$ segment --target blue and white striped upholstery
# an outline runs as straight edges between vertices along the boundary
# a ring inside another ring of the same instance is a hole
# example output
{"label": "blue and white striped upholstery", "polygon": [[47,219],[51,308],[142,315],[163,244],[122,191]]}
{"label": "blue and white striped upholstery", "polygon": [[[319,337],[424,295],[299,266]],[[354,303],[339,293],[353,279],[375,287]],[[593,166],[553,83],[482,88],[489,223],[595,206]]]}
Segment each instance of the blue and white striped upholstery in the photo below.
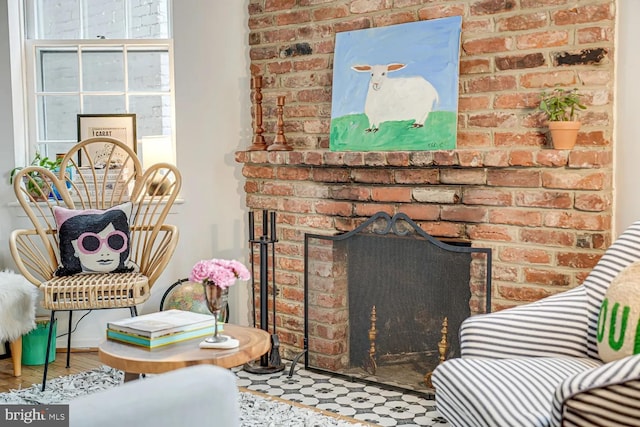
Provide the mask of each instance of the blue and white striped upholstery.
{"label": "blue and white striped upholstery", "polygon": [[580,286],[569,291],[561,293],[533,303],[488,314],[474,316],[465,320],[461,327],[461,357],[480,357],[501,358],[524,357],[587,357],[587,320],[586,295],[584,286]]}
{"label": "blue and white striped upholstery", "polygon": [[517,427],[531,426],[539,427],[548,426],[555,386],[565,379],[568,375],[574,375],[601,365],[598,361],[584,358],[549,358],[539,357],[529,359],[521,358],[488,360],[481,358],[459,358],[449,360],[435,371],[432,379],[436,392],[437,410],[455,427]]}
{"label": "blue and white striped upholstery", "polygon": [[640,355],[604,365],[598,356],[595,336],[599,310],[608,286],[620,271],[633,262],[640,260],[640,220],[628,228],[605,253],[581,286],[530,304],[484,315],[474,316],[464,321],[461,327],[461,358],[449,360],[437,367],[432,376],[438,410],[454,427],[538,427],[563,426],[640,426]]}
{"label": "blue and white striped upholstery", "polygon": [[551,426],[583,426],[587,425],[606,426],[635,426],[640,425],[640,355],[635,355],[605,364],[597,368],[591,369],[567,378],[556,388],[553,400],[551,418]]}

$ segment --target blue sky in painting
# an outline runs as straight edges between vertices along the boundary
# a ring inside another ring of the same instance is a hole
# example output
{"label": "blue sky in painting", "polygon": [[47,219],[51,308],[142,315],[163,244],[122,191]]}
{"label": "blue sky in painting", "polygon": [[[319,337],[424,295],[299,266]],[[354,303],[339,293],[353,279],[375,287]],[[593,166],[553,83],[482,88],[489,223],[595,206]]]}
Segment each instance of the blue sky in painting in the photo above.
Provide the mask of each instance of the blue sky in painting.
{"label": "blue sky in painting", "polygon": [[332,119],[349,114],[363,113],[370,75],[352,70],[350,66],[362,64],[378,65],[398,62],[408,64],[405,68],[389,74],[389,78],[412,76],[421,76],[428,80],[438,91],[440,101],[433,110],[457,112],[459,60],[461,16],[451,17],[341,33],[336,34],[336,47],[334,56],[332,102]]}

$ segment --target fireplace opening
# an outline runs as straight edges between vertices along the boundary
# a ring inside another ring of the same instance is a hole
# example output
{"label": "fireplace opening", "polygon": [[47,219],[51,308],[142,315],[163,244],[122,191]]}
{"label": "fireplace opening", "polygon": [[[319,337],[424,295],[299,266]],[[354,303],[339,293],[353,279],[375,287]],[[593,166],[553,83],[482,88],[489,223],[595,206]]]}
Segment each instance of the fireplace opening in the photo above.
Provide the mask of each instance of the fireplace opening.
{"label": "fireplace opening", "polygon": [[463,320],[472,314],[490,311],[490,283],[491,249],[473,247],[466,241],[444,242],[429,235],[403,213],[392,217],[381,211],[350,232],[334,236],[306,234],[305,242],[305,368],[348,377],[352,379],[433,396],[429,375],[442,360],[459,356],[458,330]]}

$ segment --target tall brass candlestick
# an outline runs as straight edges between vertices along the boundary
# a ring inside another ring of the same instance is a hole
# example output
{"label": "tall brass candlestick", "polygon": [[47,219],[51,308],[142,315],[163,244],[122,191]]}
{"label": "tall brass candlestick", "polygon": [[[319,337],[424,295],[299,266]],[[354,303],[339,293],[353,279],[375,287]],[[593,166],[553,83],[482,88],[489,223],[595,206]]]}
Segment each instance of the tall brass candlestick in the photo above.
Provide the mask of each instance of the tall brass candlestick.
{"label": "tall brass candlestick", "polygon": [[270,151],[291,151],[292,147],[288,145],[284,133],[284,127],[283,112],[285,101],[285,96],[277,96],[277,133],[273,144],[269,145],[267,149]]}
{"label": "tall brass candlestick", "polygon": [[254,92],[255,109],[254,114],[255,118],[253,144],[247,149],[250,151],[262,151],[268,149],[263,134],[264,130],[262,126],[263,124],[262,102],[263,96],[261,91],[262,87],[262,76],[254,76],[252,79],[253,82]]}

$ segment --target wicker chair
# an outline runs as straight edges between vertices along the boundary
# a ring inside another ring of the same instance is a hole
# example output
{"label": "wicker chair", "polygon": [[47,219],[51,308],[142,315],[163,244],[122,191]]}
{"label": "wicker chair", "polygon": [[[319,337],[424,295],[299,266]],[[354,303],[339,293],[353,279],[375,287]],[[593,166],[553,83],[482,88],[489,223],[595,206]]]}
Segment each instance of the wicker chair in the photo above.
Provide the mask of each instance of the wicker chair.
{"label": "wicker chair", "polygon": [[[174,165],[156,164],[143,173],[141,163],[133,150],[118,140],[110,138],[92,138],[77,143],[63,158],[57,173],[35,166],[23,168],[14,176],[14,189],[19,201],[35,228],[12,231],[10,239],[10,250],[20,272],[32,283],[38,286],[43,295],[42,307],[51,310],[51,316],[42,386],[45,390],[52,331],[57,311],[68,311],[67,364],[69,368],[72,324],[72,311],[79,310],[129,308],[132,316],[138,315],[136,307],[150,297],[150,289],[166,267],[176,248],[178,235],[177,227],[164,222],[180,190],[182,177]],[[130,234],[128,244],[130,260],[139,267],[136,271],[120,273],[101,273],[58,276],[54,273],[61,264],[60,241],[54,215],[55,206],[74,210],[85,209],[103,210],[128,202],[133,203],[129,220]]]}

